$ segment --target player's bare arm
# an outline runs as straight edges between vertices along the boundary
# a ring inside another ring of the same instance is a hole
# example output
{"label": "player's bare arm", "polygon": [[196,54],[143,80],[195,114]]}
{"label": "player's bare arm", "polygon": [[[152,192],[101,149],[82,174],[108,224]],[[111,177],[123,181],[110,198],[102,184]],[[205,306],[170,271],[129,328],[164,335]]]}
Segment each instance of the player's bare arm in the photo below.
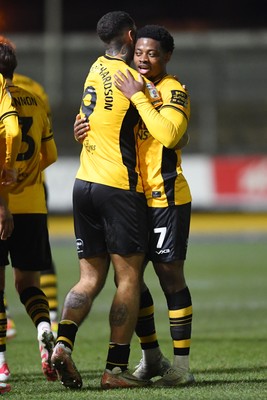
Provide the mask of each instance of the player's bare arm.
{"label": "player's bare arm", "polygon": [[0,239],[2,240],[6,240],[7,238],[11,236],[14,227],[12,214],[10,212],[4,199],[0,196]]}
{"label": "player's bare arm", "polygon": [[131,72],[127,69],[126,71],[126,75],[119,71],[114,75],[114,84],[117,89],[118,89],[129,99],[136,93],[140,91],[144,92],[145,90],[145,82],[143,78],[139,73],[138,77],[139,77],[138,81],[134,78]]}
{"label": "player's bare arm", "polygon": [[90,126],[85,117],[83,119],[80,114],[77,114],[76,117],[74,124],[74,139],[78,142],[82,144],[87,135],[88,130],[89,132]]}

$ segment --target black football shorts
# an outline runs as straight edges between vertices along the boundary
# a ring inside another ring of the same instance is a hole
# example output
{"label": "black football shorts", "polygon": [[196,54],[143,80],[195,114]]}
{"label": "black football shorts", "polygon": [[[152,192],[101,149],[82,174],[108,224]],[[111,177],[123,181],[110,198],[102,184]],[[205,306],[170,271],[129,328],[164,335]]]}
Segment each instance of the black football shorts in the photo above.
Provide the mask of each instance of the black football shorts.
{"label": "black football shorts", "polygon": [[148,207],[149,231],[150,238],[149,243],[149,259],[154,262],[172,262],[178,260],[185,260],[187,251],[191,213],[191,202],[183,205],[176,205],[163,208]]}
{"label": "black football shorts", "polygon": [[73,193],[73,210],[77,252],[79,258],[88,258],[98,256],[104,254],[113,254],[128,255],[138,253],[146,253],[148,246],[147,208],[144,194],[132,191],[115,188],[104,185],[76,179],[74,184]]}
{"label": "black football shorts", "polygon": [[7,240],[3,241],[0,240],[0,266],[9,265],[9,256],[10,258],[12,267],[27,271],[40,271],[48,269],[51,267],[51,250],[49,240],[47,225],[47,214],[13,214],[14,225],[14,229],[11,236]]}

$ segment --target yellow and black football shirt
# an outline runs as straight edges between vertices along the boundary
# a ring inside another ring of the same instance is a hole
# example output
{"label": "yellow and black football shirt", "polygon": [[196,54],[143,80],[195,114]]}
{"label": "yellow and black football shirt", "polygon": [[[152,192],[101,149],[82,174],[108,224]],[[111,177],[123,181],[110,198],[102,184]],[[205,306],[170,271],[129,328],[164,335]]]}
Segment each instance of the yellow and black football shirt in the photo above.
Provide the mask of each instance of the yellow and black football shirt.
{"label": "yellow and black football shirt", "polygon": [[128,68],[137,79],[137,72],[129,67],[124,61],[107,56],[100,56],[92,66],[85,82],[84,91],[80,112],[82,117],[86,116],[90,125],[90,130],[87,137],[84,141],[80,159],[80,166],[76,176],[79,179],[106,185],[126,190],[131,190],[141,192],[143,191],[137,163],[136,145],[135,138],[135,130],[140,117],[136,109],[126,97],[114,86],[113,81],[114,74],[119,70],[125,73]]}
{"label": "yellow and black football shirt", "polygon": [[45,142],[52,146],[49,147],[50,155],[48,156],[56,159],[56,147],[54,141],[50,123],[46,111],[43,106],[43,102],[35,95],[17,86],[10,85],[9,89],[12,96],[12,101],[18,113],[22,132],[22,142],[15,166],[18,171],[18,181],[12,187],[9,193],[9,207],[12,213],[46,213],[47,211],[45,200],[40,160],[40,156],[42,152],[42,143]]}
{"label": "yellow and black football shirt", "polygon": [[51,108],[47,93],[46,92],[43,86],[38,82],[27,76],[21,74],[15,73],[14,74],[12,81],[15,86],[18,86],[36,95],[43,101],[47,114],[51,119]]}
{"label": "yellow and black football shirt", "polygon": [[[12,81],[14,85],[18,86],[33,94],[38,96],[41,100],[47,113],[52,128],[52,121],[51,108],[48,96],[43,86],[38,82],[27,76],[21,74],[15,73],[14,73]],[[43,181],[45,181],[45,175],[44,170],[42,174]]]}
{"label": "yellow and black football shirt", "polygon": [[20,147],[21,141],[21,134],[18,122],[18,117],[16,109],[12,105],[11,100],[12,102],[11,96],[7,87],[6,82],[2,74],[0,74],[0,150],[0,167],[4,164],[9,168],[13,167]]}
{"label": "yellow and black football shirt", "polygon": [[158,110],[153,107],[143,93],[139,92],[132,96],[131,100],[137,108],[142,118],[138,132],[137,142],[140,171],[148,206],[153,207],[166,207],[170,205],[178,205],[187,203],[191,201],[191,196],[188,184],[182,173],[181,160],[181,151],[173,149],[186,131],[190,114],[190,100],[187,92],[177,80],[168,74],[159,82],[154,84],[161,96],[162,104]]}

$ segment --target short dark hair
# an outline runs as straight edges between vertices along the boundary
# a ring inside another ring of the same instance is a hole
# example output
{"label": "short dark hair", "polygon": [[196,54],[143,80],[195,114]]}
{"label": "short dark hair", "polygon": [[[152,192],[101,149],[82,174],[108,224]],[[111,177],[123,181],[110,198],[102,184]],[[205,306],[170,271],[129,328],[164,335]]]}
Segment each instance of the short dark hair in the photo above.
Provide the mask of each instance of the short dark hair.
{"label": "short dark hair", "polygon": [[99,37],[104,43],[109,44],[113,39],[121,36],[126,29],[131,30],[135,29],[135,23],[128,13],[123,11],[111,11],[101,17],[97,24],[97,33]]}
{"label": "short dark hair", "polygon": [[14,71],[17,66],[17,60],[15,50],[11,43],[5,42],[0,42],[0,73],[6,78],[12,79]]}
{"label": "short dark hair", "polygon": [[163,26],[155,25],[145,25],[145,26],[137,30],[136,39],[136,40],[142,38],[148,38],[153,39],[159,42],[162,49],[166,52],[170,52],[172,53],[174,49],[174,40],[172,36]]}

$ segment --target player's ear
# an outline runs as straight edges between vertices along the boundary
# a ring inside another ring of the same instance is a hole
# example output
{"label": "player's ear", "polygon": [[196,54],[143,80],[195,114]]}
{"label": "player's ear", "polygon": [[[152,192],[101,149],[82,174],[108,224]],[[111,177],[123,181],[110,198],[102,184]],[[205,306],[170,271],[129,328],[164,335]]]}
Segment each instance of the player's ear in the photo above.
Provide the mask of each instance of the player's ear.
{"label": "player's ear", "polygon": [[136,37],[136,31],[134,30],[129,30],[128,33],[129,40],[134,43],[135,43]]}

